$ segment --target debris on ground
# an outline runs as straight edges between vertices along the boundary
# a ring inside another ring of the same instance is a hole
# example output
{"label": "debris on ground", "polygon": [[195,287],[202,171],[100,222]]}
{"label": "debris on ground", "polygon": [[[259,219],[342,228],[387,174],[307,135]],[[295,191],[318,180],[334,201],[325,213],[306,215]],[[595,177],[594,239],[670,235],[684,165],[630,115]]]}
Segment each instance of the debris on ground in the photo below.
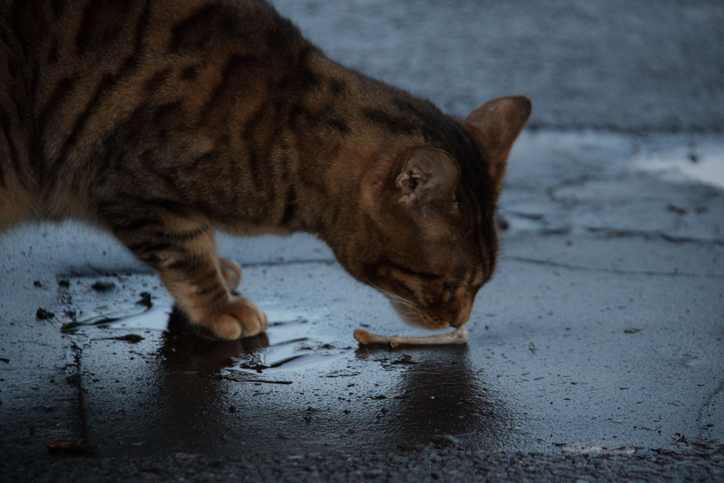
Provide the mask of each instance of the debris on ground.
{"label": "debris on ground", "polygon": [[36,319],[41,320],[46,320],[55,317],[55,314],[43,308],[38,308],[36,312]]}
{"label": "debris on ground", "polygon": [[64,440],[55,440],[47,443],[48,452],[53,455],[79,456],[83,456],[91,454],[95,451],[96,447],[85,443],[82,439],[75,442]]}

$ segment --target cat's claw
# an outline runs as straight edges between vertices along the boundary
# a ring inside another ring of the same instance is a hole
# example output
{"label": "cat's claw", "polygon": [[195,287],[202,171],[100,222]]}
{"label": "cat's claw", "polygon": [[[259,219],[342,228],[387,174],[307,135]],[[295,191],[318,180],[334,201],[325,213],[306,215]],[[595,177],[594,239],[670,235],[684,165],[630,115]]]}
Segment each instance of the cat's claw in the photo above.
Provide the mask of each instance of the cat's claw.
{"label": "cat's claw", "polygon": [[235,340],[240,338],[253,336],[263,332],[267,329],[268,323],[266,315],[253,303],[246,299],[239,298],[231,301],[222,314],[217,319],[206,326],[218,337],[225,340]]}
{"label": "cat's claw", "polygon": [[237,288],[241,281],[242,275],[241,267],[233,260],[226,258],[220,258],[218,261],[220,270],[223,278],[224,284],[228,291],[232,291]]}

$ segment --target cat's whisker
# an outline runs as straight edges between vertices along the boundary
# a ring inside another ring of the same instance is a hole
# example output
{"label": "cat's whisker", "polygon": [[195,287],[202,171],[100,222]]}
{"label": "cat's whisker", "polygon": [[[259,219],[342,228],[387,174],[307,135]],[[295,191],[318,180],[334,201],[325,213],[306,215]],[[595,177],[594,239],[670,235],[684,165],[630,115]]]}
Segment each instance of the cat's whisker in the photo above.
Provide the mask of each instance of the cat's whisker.
{"label": "cat's whisker", "polygon": [[398,303],[393,302],[392,305],[395,310],[404,322],[410,325],[415,326],[419,326],[423,319],[421,318],[420,311]]}
{"label": "cat's whisker", "polygon": [[390,292],[386,291],[382,291],[383,295],[384,294],[388,297],[397,302],[414,309],[420,309],[415,304],[408,300],[402,297]]}
{"label": "cat's whisker", "polygon": [[392,300],[408,307],[417,310],[421,310],[418,306],[412,302],[398,295],[386,290],[382,289],[373,283],[365,277],[365,281],[378,291]]}
{"label": "cat's whisker", "polygon": [[380,288],[373,285],[378,291],[394,301],[398,302],[402,304],[415,309],[420,309],[414,303],[398,295],[386,290]]}

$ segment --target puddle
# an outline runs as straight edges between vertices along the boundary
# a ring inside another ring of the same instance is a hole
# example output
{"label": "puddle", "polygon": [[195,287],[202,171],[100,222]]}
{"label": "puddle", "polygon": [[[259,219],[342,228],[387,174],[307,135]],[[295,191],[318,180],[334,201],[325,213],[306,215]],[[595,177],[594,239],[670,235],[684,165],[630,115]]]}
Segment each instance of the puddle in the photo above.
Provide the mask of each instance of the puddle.
{"label": "puddle", "polygon": [[104,315],[98,315],[91,318],[75,322],[71,322],[64,325],[62,330],[67,333],[79,335],[85,335],[89,336],[98,330],[111,329],[138,330],[155,330],[162,331],[167,329],[169,318],[172,312],[172,306],[161,306],[149,308],[134,314],[132,309],[127,311],[115,312],[109,312]]}
{"label": "puddle", "polygon": [[129,330],[166,330],[173,303],[172,299],[161,287],[157,278],[151,275],[141,274],[109,275],[98,277],[74,277],[62,278],[59,282],[60,297],[66,304],[67,308],[64,313],[63,332],[75,335],[92,335],[100,330],[118,329]]}
{"label": "puddle", "polygon": [[[67,334],[86,337],[90,340],[127,340],[116,336],[139,331],[164,333],[161,351],[166,354],[173,353],[174,364],[185,364],[193,360],[195,366],[231,373],[257,373],[314,369],[330,364],[346,353],[351,353],[352,347],[347,343],[333,340],[324,333],[324,327],[316,314],[303,314],[283,307],[267,308],[266,314],[271,322],[264,335],[231,342],[215,342],[201,339],[190,334],[186,329],[184,317],[173,305],[173,301],[152,275],[131,275],[127,276],[78,277],[61,280],[61,296],[67,303],[66,317],[70,318],[61,329]],[[200,354],[206,362],[198,365]]]}
{"label": "puddle", "polygon": [[[233,364],[225,370],[252,373],[272,372],[280,370],[295,370],[309,368],[318,369],[322,366],[336,361],[343,354],[351,351],[352,347],[343,342],[329,340],[314,331],[314,324],[301,317],[294,320],[271,322],[266,332],[270,342],[268,347],[257,351],[243,354],[232,358]],[[271,310],[267,315],[272,321],[275,314]]]}
{"label": "puddle", "polygon": [[682,181],[691,180],[724,189],[724,147],[713,145],[704,145],[699,149],[693,152],[690,148],[680,147],[666,151],[648,155],[638,159],[633,163],[637,169],[647,172],[660,174],[666,179],[674,181]]}
{"label": "puddle", "polygon": [[[358,347],[351,336],[352,325],[371,317],[360,309],[336,308],[324,297],[329,293],[326,286],[307,295],[277,297],[271,290],[255,299],[271,321],[265,334],[230,342],[215,342],[191,336],[169,296],[151,274],[124,278],[75,277],[59,290],[69,312],[74,313],[75,325],[65,330],[82,350],[83,380],[89,390],[84,400],[90,420],[89,427],[106,455],[127,442],[167,442],[159,447],[179,451],[179,441],[221,441],[222,452],[248,443],[250,436],[264,448],[313,440],[318,444],[343,445],[361,450],[370,440],[391,448],[428,444],[436,434],[460,436],[460,444],[472,447],[496,447],[512,437],[509,428],[514,416],[488,389],[477,368],[471,366],[467,347],[416,348]],[[288,267],[276,269],[288,277]],[[150,307],[138,302],[148,300]],[[128,418],[130,407],[134,417]]]}
{"label": "puddle", "polygon": [[505,218],[507,224],[506,229],[513,231],[543,231],[546,227],[546,222],[543,215],[530,215],[525,213],[507,212]]}

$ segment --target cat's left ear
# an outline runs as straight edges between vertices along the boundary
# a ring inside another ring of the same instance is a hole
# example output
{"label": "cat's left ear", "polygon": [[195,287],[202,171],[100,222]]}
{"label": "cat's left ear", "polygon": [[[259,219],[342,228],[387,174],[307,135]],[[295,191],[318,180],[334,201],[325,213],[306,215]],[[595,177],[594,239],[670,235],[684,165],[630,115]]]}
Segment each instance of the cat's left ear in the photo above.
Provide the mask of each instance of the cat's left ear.
{"label": "cat's left ear", "polygon": [[526,96],[504,96],[492,99],[470,113],[466,119],[465,123],[487,155],[489,163],[489,172],[494,182],[496,193],[499,193],[507,163],[507,158],[514,143],[529,118],[532,107],[531,101]]}
{"label": "cat's left ear", "polygon": [[403,166],[401,172],[396,179],[396,187],[402,195],[398,202],[408,206],[419,203],[448,204],[453,205],[455,192],[460,175],[460,167],[456,160],[448,153],[442,150],[434,148],[421,148],[412,153]]}

